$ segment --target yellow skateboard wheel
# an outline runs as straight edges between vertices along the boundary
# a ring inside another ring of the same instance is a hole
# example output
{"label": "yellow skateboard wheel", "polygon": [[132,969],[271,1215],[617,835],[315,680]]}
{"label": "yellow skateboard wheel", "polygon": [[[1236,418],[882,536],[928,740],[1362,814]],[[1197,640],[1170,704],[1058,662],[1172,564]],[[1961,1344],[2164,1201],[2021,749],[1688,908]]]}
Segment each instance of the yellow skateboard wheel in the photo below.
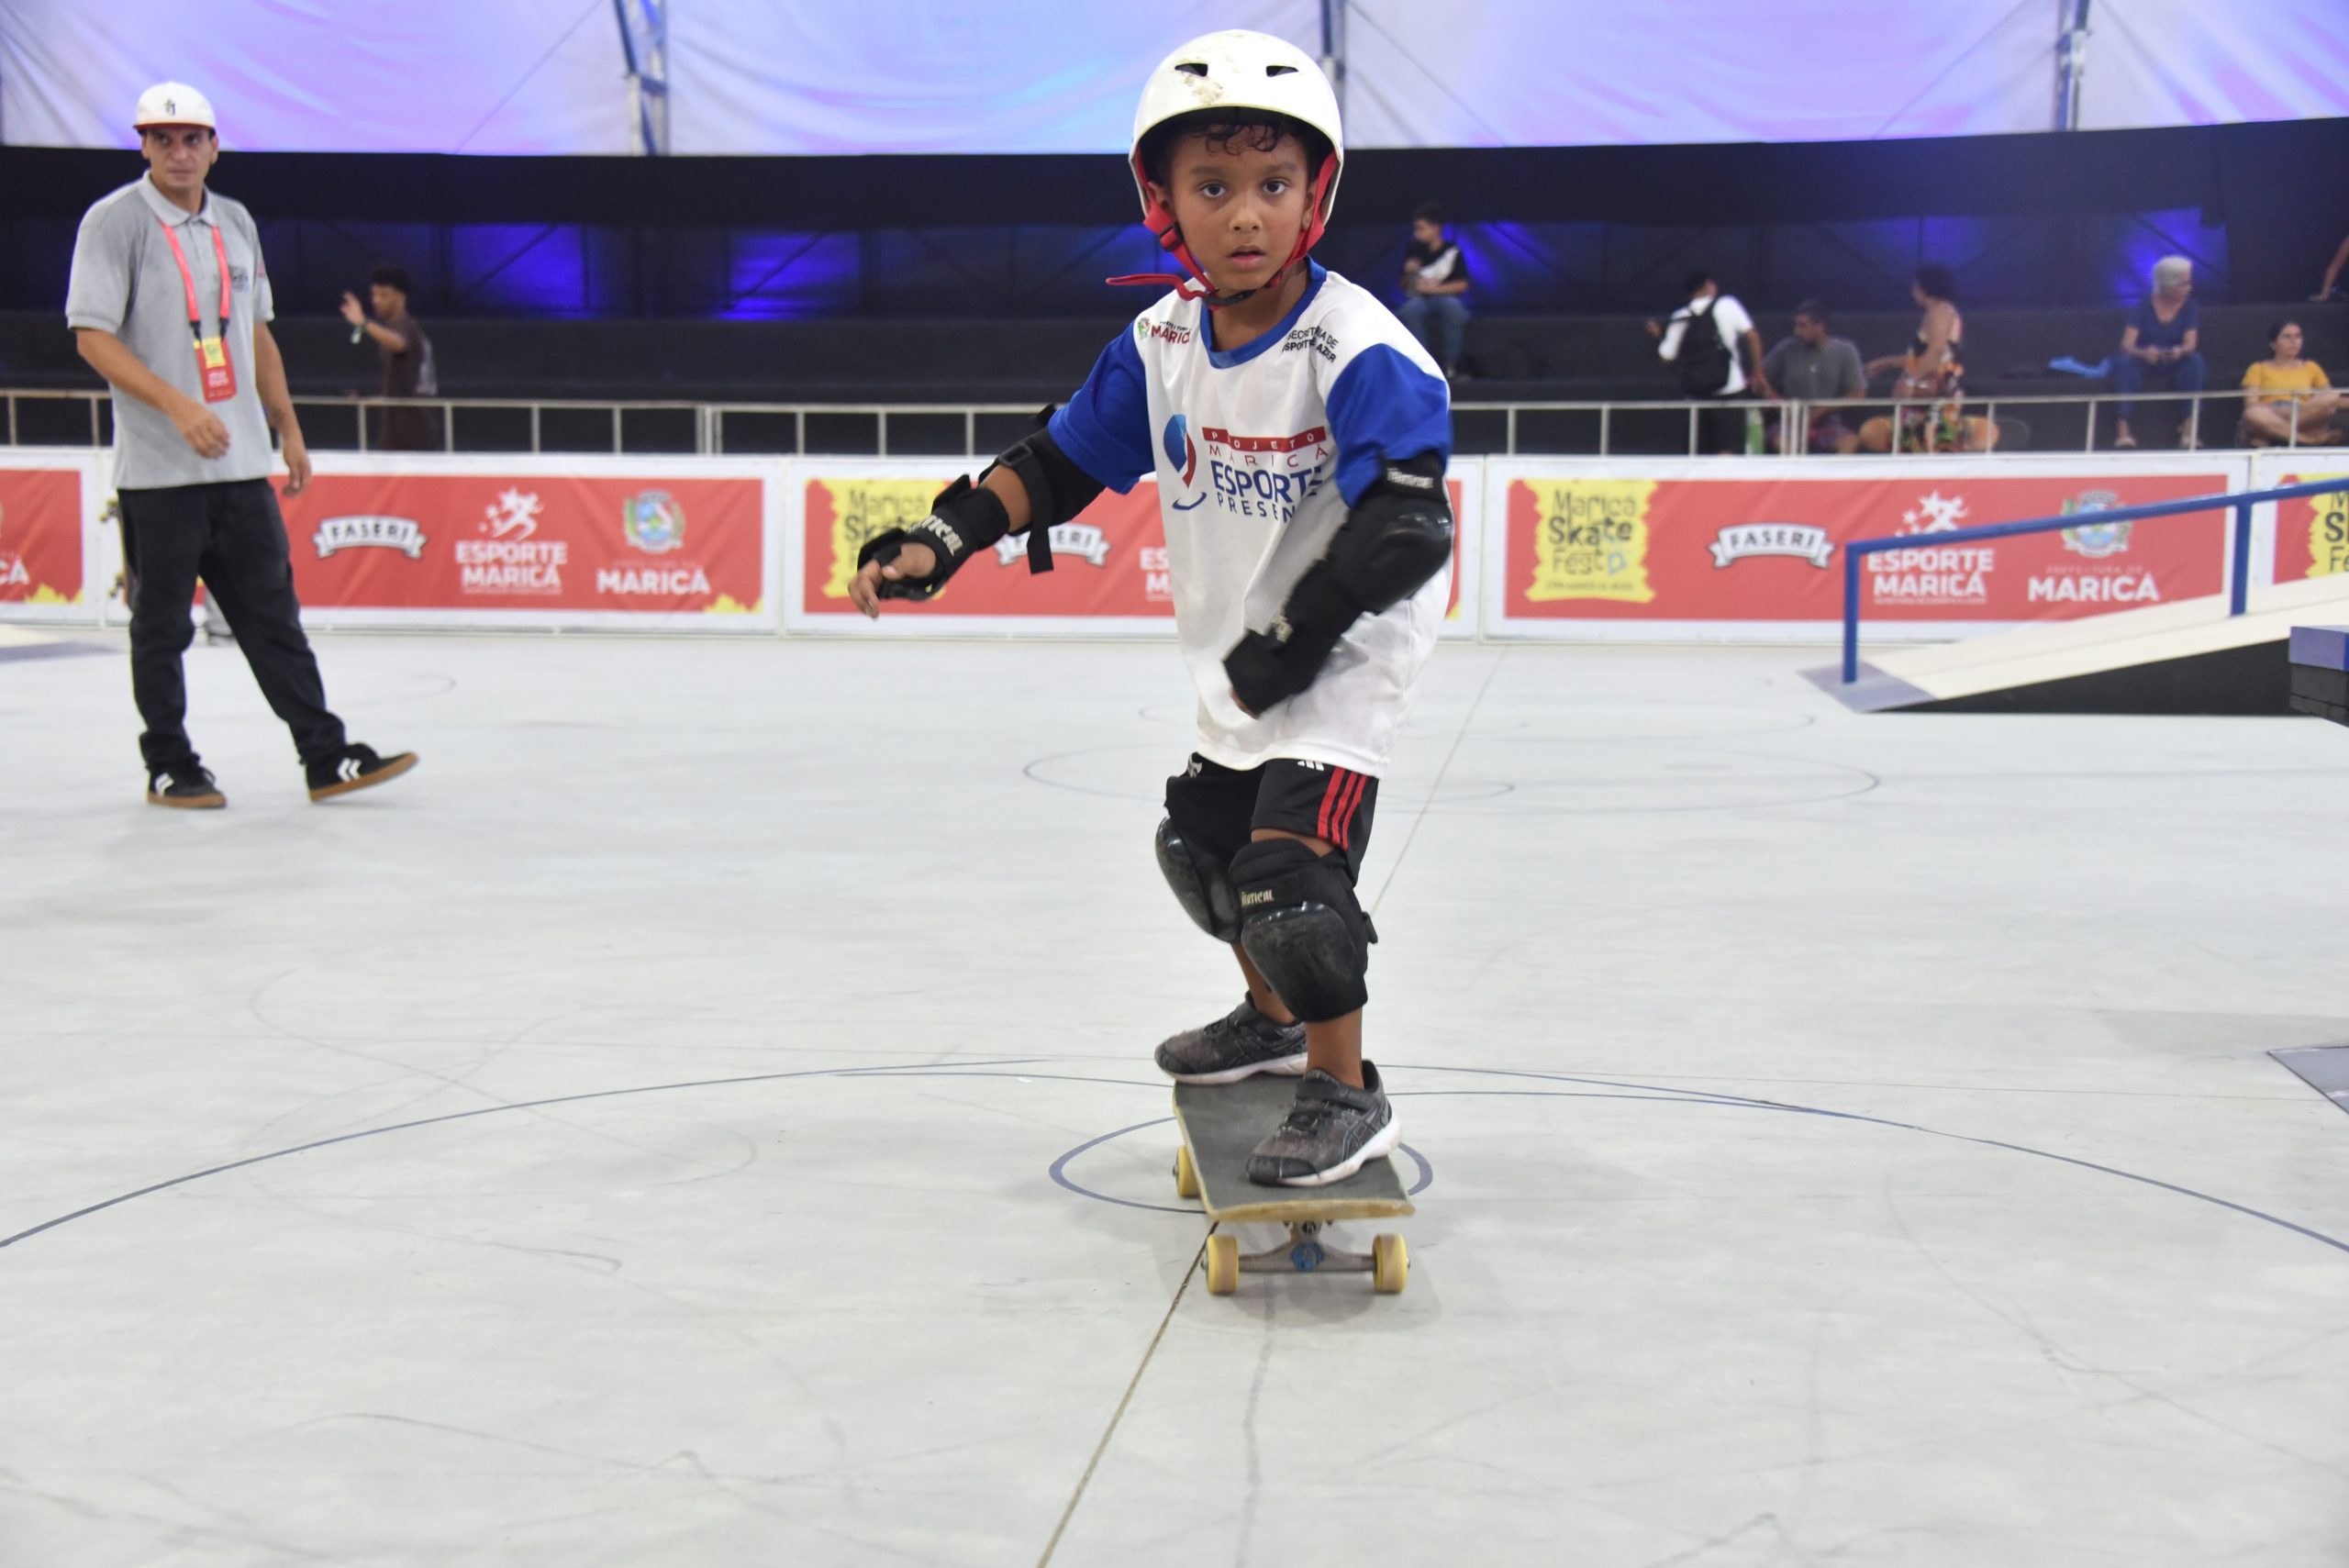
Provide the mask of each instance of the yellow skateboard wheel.
{"label": "yellow skateboard wheel", "polygon": [[1399,1234],[1386,1233],[1375,1236],[1373,1242],[1374,1284],[1376,1294],[1402,1294],[1408,1281],[1408,1253],[1404,1240]]}
{"label": "yellow skateboard wheel", "polygon": [[1206,1245],[1206,1268],[1208,1292],[1212,1295],[1228,1296],[1236,1292],[1239,1277],[1239,1251],[1237,1238],[1221,1232],[1208,1236]]}
{"label": "yellow skateboard wheel", "polygon": [[1201,1189],[1197,1170],[1188,1145],[1178,1145],[1174,1166],[1175,1185],[1179,1195],[1187,1199],[1195,1199],[1200,1195]]}

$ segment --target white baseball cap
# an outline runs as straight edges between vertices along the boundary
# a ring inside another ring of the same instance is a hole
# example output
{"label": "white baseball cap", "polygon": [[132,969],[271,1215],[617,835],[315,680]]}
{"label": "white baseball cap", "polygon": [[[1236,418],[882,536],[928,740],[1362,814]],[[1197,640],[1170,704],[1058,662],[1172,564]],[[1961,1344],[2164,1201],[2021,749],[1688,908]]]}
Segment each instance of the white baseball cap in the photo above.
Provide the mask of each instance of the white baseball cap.
{"label": "white baseball cap", "polygon": [[150,87],[139,95],[132,125],[134,129],[164,125],[196,126],[217,129],[213,106],[197,89],[182,83],[167,81]]}

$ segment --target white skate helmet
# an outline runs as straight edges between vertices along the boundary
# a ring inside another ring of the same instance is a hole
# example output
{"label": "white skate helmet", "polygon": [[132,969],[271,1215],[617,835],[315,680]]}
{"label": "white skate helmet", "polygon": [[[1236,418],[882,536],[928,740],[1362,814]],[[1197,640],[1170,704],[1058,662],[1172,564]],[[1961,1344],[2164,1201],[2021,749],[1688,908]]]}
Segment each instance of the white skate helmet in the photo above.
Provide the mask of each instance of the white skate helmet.
{"label": "white skate helmet", "polygon": [[1328,140],[1331,150],[1312,178],[1308,218],[1291,254],[1264,287],[1275,286],[1306,255],[1325,231],[1342,169],[1343,145],[1340,109],[1330,83],[1312,57],[1285,40],[1258,32],[1236,29],[1207,34],[1174,50],[1153,71],[1145,86],[1135,118],[1130,161],[1146,225],[1189,275],[1143,274],[1111,283],[1170,283],[1187,297],[1206,297],[1210,305],[1231,304],[1257,291],[1219,295],[1186,244],[1171,212],[1152,195],[1142,147],[1152,131],[1181,116],[1232,111],[1236,118],[1249,112],[1277,114],[1313,128]]}

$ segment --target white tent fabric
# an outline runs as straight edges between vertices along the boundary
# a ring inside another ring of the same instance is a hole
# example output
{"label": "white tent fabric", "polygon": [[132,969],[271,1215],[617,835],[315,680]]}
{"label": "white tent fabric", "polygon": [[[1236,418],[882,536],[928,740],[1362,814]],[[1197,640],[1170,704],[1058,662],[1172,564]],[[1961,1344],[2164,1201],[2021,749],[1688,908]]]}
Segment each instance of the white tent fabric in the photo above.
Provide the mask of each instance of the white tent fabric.
{"label": "white tent fabric", "polygon": [[[2056,0],[1790,0],[1757,9],[1749,0],[1347,0],[1345,107],[1357,148],[1791,140],[2046,130],[2054,117]],[[386,8],[325,0],[0,0],[0,140],[27,145],[128,146],[129,106],[141,88],[165,77],[191,81],[219,106],[225,142],[251,150],[613,154],[634,150],[611,0],[412,0]],[[1068,0],[880,0],[856,8],[758,0],[672,0],[669,48],[672,147],[678,154],[1121,151],[1139,85],[1151,62],[1209,21],[1162,6],[1086,5]],[[2090,128],[2349,114],[2349,0],[2095,0],[2083,113]],[[1233,0],[1211,25],[1255,27],[1319,50],[1320,0]]]}
{"label": "white tent fabric", "polygon": [[159,80],[185,80],[215,102],[223,146],[251,150],[414,151],[534,154],[624,153],[634,150],[626,113],[623,53],[610,0],[530,4],[518,0],[404,0],[386,6],[324,0],[0,0],[0,139],[12,145],[134,147],[129,121],[139,92]]}
{"label": "white tent fabric", "polygon": [[2083,84],[2082,128],[2118,128],[2170,125],[2349,116],[2349,0],[2097,0]]}

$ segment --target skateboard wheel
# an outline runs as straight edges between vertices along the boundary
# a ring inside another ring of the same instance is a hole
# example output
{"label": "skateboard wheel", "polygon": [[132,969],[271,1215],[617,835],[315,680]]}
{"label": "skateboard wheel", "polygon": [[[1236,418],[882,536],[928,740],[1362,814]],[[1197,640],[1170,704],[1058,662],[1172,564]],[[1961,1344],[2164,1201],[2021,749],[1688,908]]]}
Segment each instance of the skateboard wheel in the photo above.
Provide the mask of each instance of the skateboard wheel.
{"label": "skateboard wheel", "polygon": [[1200,1195],[1201,1189],[1196,1166],[1187,1144],[1178,1146],[1174,1170],[1176,1188],[1179,1195],[1187,1199],[1195,1199]]}
{"label": "skateboard wheel", "polygon": [[1389,1233],[1375,1236],[1373,1242],[1374,1286],[1377,1294],[1400,1294],[1405,1289],[1408,1273],[1408,1253],[1404,1240],[1400,1235]]}
{"label": "skateboard wheel", "polygon": [[1208,1237],[1206,1245],[1206,1268],[1208,1292],[1212,1295],[1226,1296],[1233,1294],[1237,1289],[1239,1274],[1239,1253],[1237,1238],[1229,1234],[1218,1233]]}

